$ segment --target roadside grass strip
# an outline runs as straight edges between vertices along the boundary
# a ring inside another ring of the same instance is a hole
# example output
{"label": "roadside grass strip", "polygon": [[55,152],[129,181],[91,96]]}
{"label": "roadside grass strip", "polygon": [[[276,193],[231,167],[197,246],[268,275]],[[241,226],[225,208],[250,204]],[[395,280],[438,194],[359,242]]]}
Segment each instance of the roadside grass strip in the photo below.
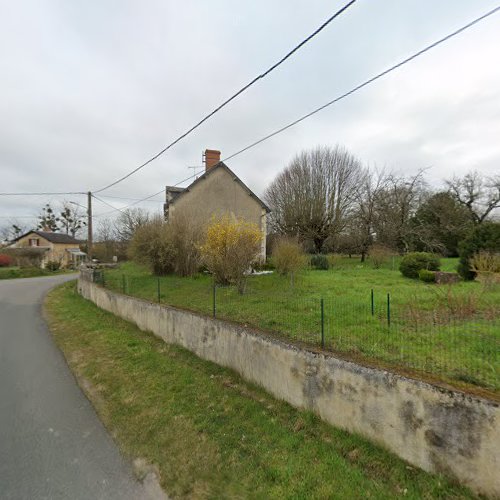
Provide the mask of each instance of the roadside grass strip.
{"label": "roadside grass strip", "polygon": [[78,295],[73,281],[54,289],[46,298],[45,311],[54,337],[87,396],[126,457],[131,461],[139,458],[157,468],[162,486],[172,498],[403,498],[422,499],[474,497],[469,490],[442,476],[428,474],[409,465],[397,457],[362,438],[334,428],[309,412],[295,409],[286,403],[275,399],[258,387],[246,382],[234,372],[199,358],[182,348],[168,344],[86,301]]}
{"label": "roadside grass strip", "polygon": [[76,272],[74,271],[60,270],[56,271],[52,271],[35,267],[26,268],[12,267],[8,267],[6,268],[0,268],[0,279],[9,279],[26,278],[46,276],[51,276],[68,273],[69,272]]}

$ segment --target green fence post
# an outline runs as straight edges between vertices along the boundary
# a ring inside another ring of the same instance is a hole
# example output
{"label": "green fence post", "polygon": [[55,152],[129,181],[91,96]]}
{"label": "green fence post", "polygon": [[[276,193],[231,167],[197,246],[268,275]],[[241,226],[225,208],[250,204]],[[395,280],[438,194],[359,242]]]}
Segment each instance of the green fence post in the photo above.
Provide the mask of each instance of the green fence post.
{"label": "green fence post", "polygon": [[160,277],[158,277],[157,280],[157,289],[158,303],[161,303],[161,292]]}
{"label": "green fence post", "polygon": [[324,338],[324,299],[322,298],[320,299],[321,313],[321,346],[323,349],[325,345]]}
{"label": "green fence post", "polygon": [[390,295],[391,294],[387,293],[387,319],[388,327],[390,327],[391,323],[391,318],[390,301]]}
{"label": "green fence post", "polygon": [[371,289],[371,315],[374,316],[374,291],[375,290]]}

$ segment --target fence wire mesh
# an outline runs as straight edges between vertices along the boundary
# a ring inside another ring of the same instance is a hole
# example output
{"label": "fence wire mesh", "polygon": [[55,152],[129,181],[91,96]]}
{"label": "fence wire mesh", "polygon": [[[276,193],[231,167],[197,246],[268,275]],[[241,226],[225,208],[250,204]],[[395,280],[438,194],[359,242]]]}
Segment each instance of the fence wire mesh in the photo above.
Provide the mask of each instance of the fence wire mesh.
{"label": "fence wire mesh", "polygon": [[193,286],[186,286],[188,278],[131,276],[114,272],[94,272],[94,281],[114,291],[156,302],[243,324],[295,342],[345,355],[350,359],[371,361],[385,368],[395,367],[428,374],[433,378],[448,382],[463,382],[496,391],[500,391],[500,313],[498,303],[471,314],[462,308],[457,308],[443,300],[436,299],[435,307],[420,307],[421,300],[416,294],[410,302],[399,300],[399,296],[366,289],[366,300],[352,300],[347,293],[324,297],[310,295],[306,297],[295,295],[293,288],[285,291],[281,288],[265,293],[249,285],[242,295],[233,287],[216,287],[205,279]]}

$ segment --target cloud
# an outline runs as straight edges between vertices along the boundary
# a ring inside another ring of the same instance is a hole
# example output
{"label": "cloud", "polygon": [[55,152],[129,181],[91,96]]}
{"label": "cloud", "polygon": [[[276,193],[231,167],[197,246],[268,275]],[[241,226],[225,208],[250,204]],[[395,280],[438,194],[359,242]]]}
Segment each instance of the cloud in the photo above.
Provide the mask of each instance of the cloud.
{"label": "cloud", "polygon": [[[228,1],[171,3],[158,0],[142,4],[130,1],[90,2],[32,2],[9,2],[0,20],[0,147],[1,191],[78,190],[99,189],[142,163],[281,56],[331,14],[332,7],[321,2],[250,2],[237,5]],[[432,164],[428,176],[434,185],[452,173],[463,174],[472,167],[489,175],[499,171],[500,68],[495,63],[500,45],[499,14],[389,76],[286,132],[229,161],[231,168],[259,194],[298,151],[320,144],[343,143],[366,163],[384,165],[407,173]],[[492,1],[473,2],[445,0],[441,2],[384,0],[356,4],[285,64],[148,167],[105,194],[140,198],[191,175],[188,166],[199,165],[204,148],[219,148],[225,157],[329,100],[494,6]],[[35,213],[47,199],[0,199],[0,208],[5,217]],[[120,207],[128,202],[107,200]]]}

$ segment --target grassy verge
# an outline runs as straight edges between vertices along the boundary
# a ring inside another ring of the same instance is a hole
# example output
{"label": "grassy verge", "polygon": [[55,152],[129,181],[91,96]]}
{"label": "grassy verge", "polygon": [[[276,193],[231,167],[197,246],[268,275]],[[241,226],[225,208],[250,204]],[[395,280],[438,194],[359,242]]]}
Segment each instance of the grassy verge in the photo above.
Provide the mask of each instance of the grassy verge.
{"label": "grassy verge", "polygon": [[71,271],[62,270],[56,271],[50,271],[45,269],[37,268],[27,268],[10,267],[6,268],[0,268],[0,279],[7,279],[26,278],[44,276],[51,276],[60,274],[64,274]]}
{"label": "grassy verge", "polygon": [[[244,323],[265,331],[276,333],[293,341],[300,341],[318,347],[321,339],[321,321],[320,298],[324,306],[324,348],[368,361],[380,362],[396,369],[407,369],[430,376],[459,388],[478,387],[494,392],[500,391],[500,289],[484,291],[481,284],[475,282],[457,283],[450,287],[424,283],[403,277],[395,265],[389,264],[383,269],[374,269],[368,264],[360,264],[357,259],[342,258],[330,271],[307,270],[299,276],[294,287],[290,287],[288,280],[276,274],[250,277],[246,293],[242,296],[232,287],[216,289],[216,313],[219,318]],[[213,294],[210,276],[201,274],[188,278],[169,276],[155,278],[145,268],[126,262],[121,268],[105,272],[105,285],[114,290],[150,300],[211,315]],[[457,264],[457,259],[443,259],[442,268],[451,269]],[[390,326],[387,311],[387,294],[390,294]],[[373,312],[371,308],[371,289],[374,294]]]}
{"label": "grassy verge", "polygon": [[294,409],[287,404],[274,399],[264,391],[244,381],[233,372],[198,358],[182,348],[168,345],[130,324],[100,309],[78,296],[73,283],[64,285],[50,292],[46,302],[46,310],[54,337],[107,427],[127,456],[142,458],[158,467],[162,485],[171,496],[182,498],[414,498],[471,498],[471,492],[442,477],[428,474],[409,466],[398,458],[358,437],[332,428],[310,413]]}

